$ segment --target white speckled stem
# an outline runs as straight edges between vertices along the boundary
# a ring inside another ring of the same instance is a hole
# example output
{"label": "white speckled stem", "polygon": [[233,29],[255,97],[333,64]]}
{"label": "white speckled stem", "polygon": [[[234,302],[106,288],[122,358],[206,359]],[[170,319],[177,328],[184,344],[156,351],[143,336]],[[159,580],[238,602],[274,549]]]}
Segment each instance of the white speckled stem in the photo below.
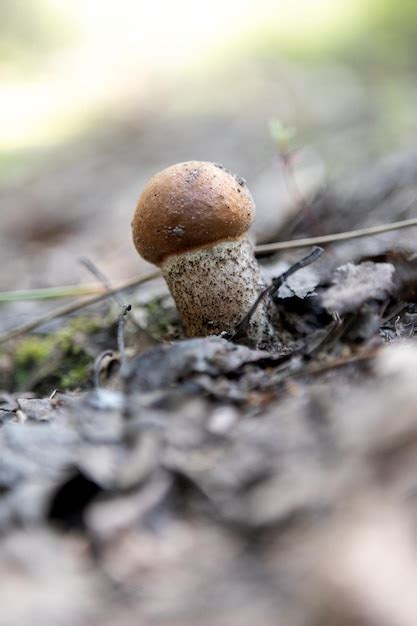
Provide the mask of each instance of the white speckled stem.
{"label": "white speckled stem", "polygon": [[[163,263],[161,268],[180,314],[186,335],[191,337],[218,334],[224,331],[232,331],[248,311],[264,286],[260,274],[253,252],[253,247],[247,238],[233,241],[225,241],[210,247],[168,257]],[[266,304],[261,302],[249,325],[248,335],[258,345],[267,342],[272,335],[271,327]]]}

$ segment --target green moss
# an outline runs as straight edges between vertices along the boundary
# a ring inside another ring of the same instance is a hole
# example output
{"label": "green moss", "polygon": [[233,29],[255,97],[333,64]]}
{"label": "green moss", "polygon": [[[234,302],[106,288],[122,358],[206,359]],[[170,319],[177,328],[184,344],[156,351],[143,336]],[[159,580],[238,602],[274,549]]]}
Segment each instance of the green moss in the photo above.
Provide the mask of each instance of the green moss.
{"label": "green moss", "polygon": [[15,367],[14,378],[14,386],[18,388],[33,388],[37,390],[46,390],[54,386],[64,390],[87,385],[89,381],[93,358],[87,351],[87,336],[102,328],[102,322],[92,317],[80,317],[74,319],[66,326],[53,335],[43,336],[33,336],[23,339],[16,348],[14,356]]}
{"label": "green moss", "polygon": [[15,363],[19,366],[35,365],[43,362],[47,358],[52,348],[56,341],[55,337],[29,337],[21,342],[18,346],[15,353]]}
{"label": "green moss", "polygon": [[70,323],[61,331],[63,333],[81,331],[87,334],[90,334],[94,332],[103,328],[103,319],[92,316],[79,316],[72,319]]}

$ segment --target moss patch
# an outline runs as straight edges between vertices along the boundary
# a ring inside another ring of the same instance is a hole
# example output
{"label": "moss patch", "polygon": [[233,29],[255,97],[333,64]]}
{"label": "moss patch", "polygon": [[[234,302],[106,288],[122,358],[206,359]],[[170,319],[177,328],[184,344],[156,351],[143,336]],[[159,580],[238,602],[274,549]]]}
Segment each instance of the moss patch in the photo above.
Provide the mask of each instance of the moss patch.
{"label": "moss patch", "polygon": [[53,387],[64,389],[72,389],[76,387],[85,387],[90,381],[90,376],[94,358],[88,348],[88,336],[100,328],[100,324],[97,319],[86,317],[80,317],[73,320],[66,326],[53,335],[41,336],[33,336],[23,339],[16,348],[14,356],[14,372],[12,387],[19,389],[30,389],[38,391],[47,392]]}

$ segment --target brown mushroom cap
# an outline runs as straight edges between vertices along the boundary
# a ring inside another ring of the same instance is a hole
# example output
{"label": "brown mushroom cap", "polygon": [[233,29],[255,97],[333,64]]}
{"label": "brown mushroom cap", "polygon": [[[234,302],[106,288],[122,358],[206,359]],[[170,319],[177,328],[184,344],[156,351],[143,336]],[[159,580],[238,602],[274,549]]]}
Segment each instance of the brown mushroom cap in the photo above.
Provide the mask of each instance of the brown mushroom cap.
{"label": "brown mushroom cap", "polygon": [[255,210],[253,200],[243,180],[229,173],[220,166],[209,162],[191,161],[174,165],[158,173],[151,178],[141,195],[133,218],[132,227],[134,243],[140,255],[151,263],[158,265],[168,256],[185,252],[225,240],[238,239],[247,231],[253,220]]}

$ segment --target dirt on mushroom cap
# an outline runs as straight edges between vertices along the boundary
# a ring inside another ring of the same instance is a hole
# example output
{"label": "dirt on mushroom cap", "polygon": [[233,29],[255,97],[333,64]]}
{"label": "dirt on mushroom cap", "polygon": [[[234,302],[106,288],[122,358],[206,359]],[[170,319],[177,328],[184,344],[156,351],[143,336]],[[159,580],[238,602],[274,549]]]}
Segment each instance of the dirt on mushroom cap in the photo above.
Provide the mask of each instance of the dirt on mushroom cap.
{"label": "dirt on mushroom cap", "polygon": [[206,246],[220,241],[240,238],[248,229],[253,220],[255,211],[253,200],[244,180],[231,174],[219,165],[207,162],[191,161],[174,165],[153,176],[143,191],[138,203],[132,223],[133,240],[138,251],[146,260],[158,265],[168,256]]}

